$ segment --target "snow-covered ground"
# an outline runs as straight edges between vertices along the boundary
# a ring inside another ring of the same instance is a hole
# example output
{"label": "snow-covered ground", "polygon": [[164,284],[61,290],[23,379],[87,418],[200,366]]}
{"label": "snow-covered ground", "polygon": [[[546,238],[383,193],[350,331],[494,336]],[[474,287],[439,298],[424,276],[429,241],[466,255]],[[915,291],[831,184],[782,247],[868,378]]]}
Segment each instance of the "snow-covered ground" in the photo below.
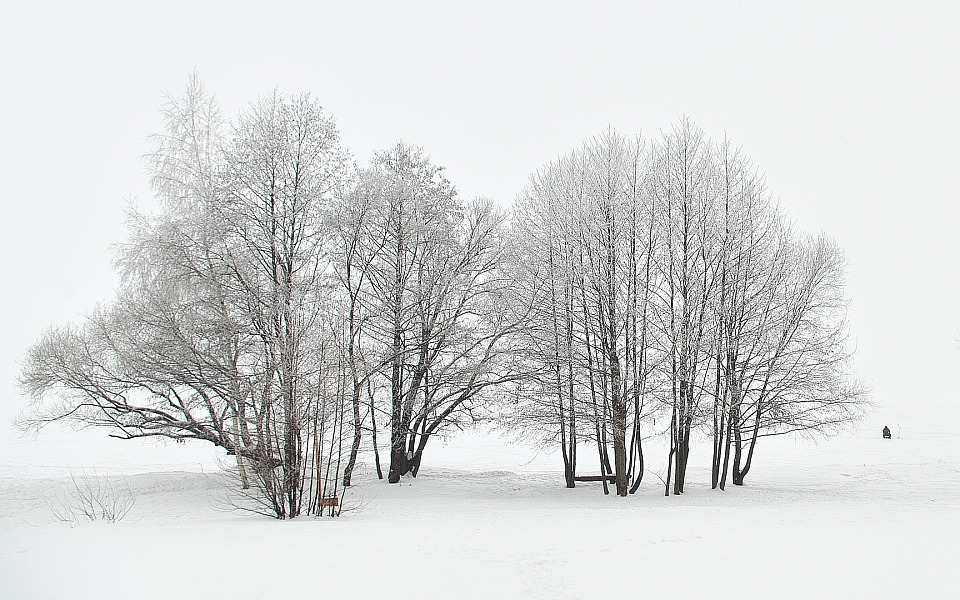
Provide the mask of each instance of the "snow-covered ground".
{"label": "snow-covered ground", "polygon": [[[697,447],[684,496],[665,498],[655,470],[663,467],[663,449],[648,445],[648,458],[653,467],[635,497],[603,496],[599,483],[564,489],[557,457],[503,441],[494,435],[466,434],[428,450],[421,476],[392,486],[375,479],[368,466],[346,499],[348,509],[339,520],[305,518],[284,522],[229,510],[220,475],[208,465],[178,457],[190,470],[162,470],[152,462],[147,473],[101,460],[97,472],[121,477],[137,502],[123,521],[72,526],[53,520],[49,502],[65,492],[70,481],[53,467],[36,479],[38,464],[6,462],[0,474],[0,598],[382,598],[598,598],[620,593],[629,597],[806,598],[956,598],[960,586],[960,436],[945,434],[882,440],[878,434],[851,434],[816,444],[791,438],[762,441],[747,486],[722,492],[709,490],[708,447]],[[593,456],[581,456],[582,472],[591,471]]]}

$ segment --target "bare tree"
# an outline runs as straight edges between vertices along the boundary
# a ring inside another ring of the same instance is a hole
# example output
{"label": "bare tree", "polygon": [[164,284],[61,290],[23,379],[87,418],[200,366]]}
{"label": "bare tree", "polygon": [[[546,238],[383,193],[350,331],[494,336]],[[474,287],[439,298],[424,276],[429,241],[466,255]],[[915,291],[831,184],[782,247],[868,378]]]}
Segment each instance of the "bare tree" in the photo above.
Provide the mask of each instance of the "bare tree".
{"label": "bare tree", "polygon": [[[402,144],[379,154],[362,173],[353,168],[333,122],[309,96],[265,95],[229,121],[194,76],[182,97],[168,97],[163,110],[166,126],[147,162],[159,208],[155,214],[129,213],[130,238],[116,250],[121,287],[115,300],[96,309],[80,325],[51,328],[28,352],[19,381],[34,403],[27,427],[60,420],[109,428],[113,436],[206,440],[233,455],[242,487],[260,511],[285,519],[304,513],[339,515],[343,487],[351,485],[367,421],[378,472],[377,422],[390,421],[390,483],[418,473],[428,440],[447,429],[463,427],[510,405],[510,420],[562,449],[565,484],[597,479],[623,496],[636,491],[644,474],[644,436],[662,432],[670,439],[665,494],[683,494],[693,437],[699,429],[712,435],[712,485],[743,484],[760,437],[798,431],[828,431],[856,417],[864,399],[846,348],[842,253],[828,238],[802,238],[788,227],[755,168],[727,142],[716,146],[686,119],[653,143],[609,131],[532,175],[510,218],[486,199],[465,201],[420,148]],[[583,443],[596,445],[599,476],[580,476]],[[666,432],[652,429],[658,411],[670,415]]]}
{"label": "bare tree", "polygon": [[841,252],[826,238],[799,240],[773,203],[761,177],[746,159],[727,142],[717,148],[718,179],[723,208],[719,293],[715,301],[717,341],[713,441],[712,486],[724,488],[731,469],[734,484],[741,485],[752,463],[758,437],[796,431],[828,431],[857,417],[865,394],[851,374],[849,351],[844,346],[846,304],[842,294],[843,262]]}
{"label": "bare tree", "polygon": [[[649,270],[643,268],[647,263],[652,249],[646,223],[650,220],[648,199],[644,193],[644,148],[641,140],[631,143],[611,131],[586,147],[584,151],[586,181],[581,212],[584,218],[584,225],[581,229],[581,251],[584,279],[581,289],[581,305],[587,354],[587,371],[592,394],[602,406],[602,433],[600,441],[605,447],[606,429],[610,430],[614,455],[613,472],[618,495],[625,496],[631,486],[629,466],[634,464],[634,456],[643,461],[638,428],[644,393],[645,371],[642,362],[647,355],[646,340],[646,310]],[[628,448],[637,454],[628,457]],[[644,291],[640,292],[639,283],[644,283]]]}
{"label": "bare tree", "polygon": [[327,358],[323,348],[333,347],[327,325],[330,305],[323,210],[343,187],[348,164],[333,123],[307,95],[288,98],[275,93],[260,99],[234,121],[230,137],[213,100],[194,77],[183,98],[169,100],[165,109],[167,128],[151,158],[152,182],[161,209],[157,215],[131,215],[131,239],[117,250],[123,286],[115,302],[92,313],[82,328],[66,327],[52,330],[29,351],[20,382],[35,401],[34,424],[67,418],[83,425],[105,425],[124,438],[155,436],[210,441],[236,456],[244,487],[255,483],[277,518],[296,517],[302,510],[309,424],[323,414],[323,380],[336,372],[338,361]]}
{"label": "bare tree", "polygon": [[530,376],[521,383],[508,421],[526,431],[537,431],[546,443],[559,443],[564,464],[564,476],[567,487],[575,487],[577,463],[579,402],[574,390],[577,385],[574,340],[575,269],[572,231],[576,229],[575,216],[566,203],[566,187],[569,183],[569,170],[564,161],[548,165],[533,175],[516,204],[510,237],[517,255],[524,258],[515,263],[511,282],[516,292],[514,298],[517,305],[534,307],[522,329],[520,342]]}
{"label": "bare tree", "polygon": [[658,337],[662,351],[669,357],[665,364],[665,377],[671,387],[666,401],[670,411],[670,445],[665,494],[670,495],[672,478],[674,495],[683,492],[693,430],[703,417],[704,399],[709,393],[708,379],[712,358],[711,301],[717,282],[717,249],[714,168],[711,145],[689,121],[684,120],[664,137],[656,151],[652,189],[659,203],[662,233],[657,265],[663,285],[658,295],[663,310],[659,311]]}
{"label": "bare tree", "polygon": [[221,220],[213,217],[218,199],[223,124],[215,103],[194,78],[183,99],[170,99],[165,108],[169,131],[158,139],[158,151],[153,157],[153,183],[162,209],[158,216],[130,213],[130,241],[118,248],[117,265],[123,280],[116,302],[93,311],[82,327],[69,326],[51,329],[29,350],[20,382],[35,401],[33,414],[24,424],[38,426],[53,420],[70,419],[81,425],[110,426],[119,437],[163,436],[178,439],[203,439],[235,451],[242,446],[230,424],[243,391],[239,365],[242,324],[234,317],[230,288],[222,283],[223,261],[207,250],[226,233]]}
{"label": "bare tree", "polygon": [[346,324],[344,350],[350,373],[350,398],[353,435],[348,459],[344,469],[343,486],[350,486],[361,445],[363,428],[362,406],[366,397],[370,398],[369,412],[377,469],[382,479],[376,442],[376,424],[373,387],[378,383],[375,376],[384,365],[382,355],[379,363],[368,355],[376,356],[376,349],[365,334],[373,303],[368,301],[365,294],[369,292],[371,271],[375,262],[384,250],[386,237],[370,237],[370,230],[379,215],[385,208],[376,187],[379,183],[369,173],[365,173],[350,192],[342,196],[333,206],[328,217],[333,235],[332,267],[346,302],[343,319]]}
{"label": "bare tree", "polygon": [[[749,469],[757,438],[780,432],[829,428],[854,418],[863,393],[850,376],[849,355],[843,348],[842,266],[826,242],[797,243],[754,167],[727,142],[716,146],[685,119],[655,143],[630,142],[611,131],[534,174],[518,199],[513,226],[515,245],[526,258],[515,275],[514,289],[535,308],[520,337],[532,376],[523,382],[508,420],[538,432],[548,443],[560,443],[567,486],[583,479],[615,482],[618,495],[636,489],[643,472],[642,439],[661,407],[667,412],[669,446],[666,494],[683,492],[693,439],[700,429],[712,433],[712,484],[723,488],[731,466],[738,484]],[[600,477],[577,475],[577,440],[597,443]]]}
{"label": "bare tree", "polygon": [[721,485],[725,482],[730,448],[733,452],[732,477],[734,485],[741,485],[750,469],[758,439],[765,436],[796,432],[830,432],[858,417],[864,405],[866,391],[852,375],[851,354],[846,345],[846,301],[843,295],[843,257],[834,242],[822,237],[786,242],[782,251],[782,274],[777,280],[768,309],[763,314],[765,327],[752,353],[742,353],[735,378],[737,403],[729,422],[732,440],[726,449]]}
{"label": "bare tree", "polygon": [[740,420],[743,397],[743,376],[762,348],[760,341],[771,324],[772,312],[776,307],[775,291],[786,273],[787,244],[789,233],[765,189],[763,182],[743,156],[726,141],[718,149],[718,192],[722,198],[722,237],[720,243],[720,271],[719,292],[716,296],[716,375],[714,392],[712,486],[724,487],[729,461],[729,450],[734,429],[732,424]]}
{"label": "bare tree", "polygon": [[461,202],[451,184],[418,148],[401,144],[373,160],[363,193],[374,196],[380,209],[378,218],[366,222],[365,238],[379,241],[368,272],[369,290],[365,297],[370,317],[364,329],[377,348],[375,359],[388,381],[391,430],[390,483],[408,473],[417,474],[427,440],[447,426],[459,426],[477,419],[478,400],[498,386],[521,376],[511,368],[509,338],[517,328],[500,299],[508,290],[499,268],[503,254],[500,230],[504,216],[488,201]]}
{"label": "bare tree", "polygon": [[[653,205],[646,191],[646,145],[639,139],[632,142],[610,130],[571,155],[535,174],[519,200],[517,237],[527,257],[516,286],[534,300],[535,314],[526,330],[527,355],[538,365],[537,390],[516,412],[521,419],[539,421],[559,438],[564,457],[566,483],[571,488],[577,479],[595,479],[576,476],[577,423],[593,424],[593,440],[597,445],[604,490],[610,477],[621,496],[636,488],[643,474],[642,431],[648,392],[649,350],[648,342],[654,237]],[[610,463],[608,448],[612,443],[614,460]]]}

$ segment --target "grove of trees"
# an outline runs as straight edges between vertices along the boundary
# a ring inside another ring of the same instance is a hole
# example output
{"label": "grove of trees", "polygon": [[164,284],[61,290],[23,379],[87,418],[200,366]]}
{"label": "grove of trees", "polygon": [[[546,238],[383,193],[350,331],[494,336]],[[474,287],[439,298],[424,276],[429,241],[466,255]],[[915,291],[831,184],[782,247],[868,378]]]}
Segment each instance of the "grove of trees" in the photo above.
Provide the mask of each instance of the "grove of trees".
{"label": "grove of trees", "polygon": [[[362,451],[369,448],[377,474],[383,478],[380,450],[387,449],[387,477],[391,484],[419,472],[429,440],[446,431],[493,419],[562,449],[565,485],[596,478],[623,497],[638,490],[645,472],[644,441],[655,437],[669,442],[664,493],[683,494],[691,445],[698,437],[711,441],[712,486],[743,485],[761,437],[799,431],[829,432],[857,417],[865,395],[852,373],[846,334],[842,252],[830,239],[795,232],[767,189],[761,174],[729,141],[713,142],[686,119],[656,139],[627,138],[611,130],[534,173],[509,210],[487,199],[463,199],[421,148],[402,143],[378,153],[365,168],[355,165],[330,117],[308,95],[265,94],[231,120],[194,76],[183,95],[166,99],[163,128],[147,161],[157,210],[129,214],[129,238],[115,250],[121,284],[115,300],[94,310],[81,324],[50,328],[26,353],[21,386],[32,399],[27,428],[59,420],[108,428],[113,436],[204,440],[225,449],[250,507],[281,519],[306,514],[339,514],[343,487],[350,486]],[[585,451],[599,477],[577,475]]]}
{"label": "grove of trees", "polygon": [[[797,235],[773,201],[756,169],[726,141],[715,145],[686,119],[657,140],[629,139],[610,131],[534,174],[518,199],[512,234],[526,257],[517,276],[520,301],[536,307],[522,335],[523,355],[535,365],[513,409],[517,422],[536,428],[561,444],[567,485],[575,486],[578,439],[598,449],[605,487],[608,474],[620,496],[636,490],[644,473],[643,438],[664,433],[670,444],[664,493],[682,494],[693,435],[702,431],[712,438],[713,487],[744,483],[760,437],[796,431],[828,431],[858,416],[865,394],[851,374],[851,356],[844,346],[843,254],[828,238]],[[655,427],[657,415],[670,422],[663,432]]]}

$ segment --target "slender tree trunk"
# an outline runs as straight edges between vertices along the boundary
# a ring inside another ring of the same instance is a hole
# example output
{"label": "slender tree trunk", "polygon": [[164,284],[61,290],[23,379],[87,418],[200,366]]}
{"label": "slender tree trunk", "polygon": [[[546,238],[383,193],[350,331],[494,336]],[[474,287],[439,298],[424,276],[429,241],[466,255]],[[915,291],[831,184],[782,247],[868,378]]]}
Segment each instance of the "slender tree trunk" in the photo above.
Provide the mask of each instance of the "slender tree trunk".
{"label": "slender tree trunk", "polygon": [[618,358],[614,349],[610,356],[611,378],[611,394],[614,456],[615,468],[614,472],[618,496],[626,496],[628,492],[626,441],[626,425],[627,413],[625,403],[620,393],[620,378]]}
{"label": "slender tree trunk", "polygon": [[675,427],[676,431],[674,462],[674,495],[683,494],[683,488],[689,448],[689,440],[691,419],[688,415],[689,389],[686,380],[682,377],[680,381],[679,394],[679,402],[681,409],[677,416]]}
{"label": "slender tree trunk", "polygon": [[670,445],[667,464],[668,468],[667,476],[665,482],[665,496],[669,496],[671,489],[671,479],[674,457],[677,450],[676,433],[677,410],[675,406],[672,412],[670,431]]}
{"label": "slender tree trunk", "polygon": [[396,269],[393,282],[392,315],[393,335],[391,377],[391,450],[388,483],[398,483],[402,475],[408,472],[407,458],[405,447],[407,428],[403,422],[404,408],[404,398],[402,386],[403,364],[402,310],[403,304],[404,281],[402,269],[402,261],[404,256],[403,199],[401,194],[396,227]]}
{"label": "slender tree trunk", "polygon": [[[739,449],[739,434],[741,402],[741,396],[739,380],[732,374],[736,372],[732,368],[727,378],[727,385],[730,398],[730,405],[727,419],[724,443],[724,456],[720,482],[719,486],[721,490],[725,489],[730,461],[730,451],[731,445],[735,443]],[[736,440],[731,439],[736,434]],[[739,460],[735,456],[735,462]]]}
{"label": "slender tree trunk", "polygon": [[353,440],[348,461],[344,468],[343,481],[344,487],[350,487],[353,472],[357,459],[361,443],[362,421],[360,411],[360,395],[362,384],[354,377],[352,397],[351,396],[353,411]]}
{"label": "slender tree trunk", "polygon": [[734,485],[741,485],[741,469],[742,445],[741,430],[739,426],[733,427],[734,441],[734,456],[732,468],[732,479]]}
{"label": "slender tree trunk", "polygon": [[[724,409],[723,402],[720,395],[721,385],[721,363],[720,352],[718,348],[716,363],[716,382],[714,398],[713,413],[711,476],[711,489],[717,489],[719,482],[722,448],[723,430],[723,419]],[[725,400],[726,394],[723,395]]]}
{"label": "slender tree trunk", "polygon": [[577,409],[575,400],[574,385],[573,321],[574,298],[569,280],[565,285],[565,320],[566,354],[565,358],[567,365],[566,381],[567,393],[569,427],[568,448],[567,452],[570,458],[570,488],[575,485],[577,461]]}
{"label": "slender tree trunk", "polygon": [[393,400],[393,408],[391,422],[391,441],[390,464],[388,478],[389,483],[396,483],[400,481],[401,476],[409,472],[409,468],[406,450],[406,428],[403,423],[402,399],[394,396]]}
{"label": "slender tree trunk", "polygon": [[383,474],[381,465],[379,449],[377,437],[377,427],[375,413],[375,406],[373,393],[369,390],[370,382],[367,382],[370,402],[371,434],[375,463],[378,479],[383,479]]}
{"label": "slender tree trunk", "polygon": [[346,264],[346,278],[348,290],[350,297],[349,306],[348,329],[349,340],[347,349],[352,383],[352,393],[351,397],[353,412],[353,439],[349,458],[344,469],[343,484],[346,487],[350,486],[353,472],[357,459],[362,437],[362,421],[360,412],[361,396],[363,384],[359,377],[356,357],[358,333],[357,320],[357,296],[353,289],[352,278],[352,260],[348,260]]}
{"label": "slender tree trunk", "polygon": [[[394,354],[391,376],[391,441],[390,464],[388,478],[389,483],[398,483],[401,477],[409,471],[406,449],[407,426],[404,422],[404,395],[401,387],[402,361],[401,347],[402,341],[399,319],[399,304],[397,309],[397,321],[395,325],[393,350]],[[399,303],[399,294],[397,301]]]}
{"label": "slender tree trunk", "polygon": [[645,467],[644,466],[644,460],[642,446],[642,441],[639,435],[639,431],[636,432],[638,461],[637,468],[637,474],[633,483],[629,491],[632,494],[636,493],[642,481]]}
{"label": "slender tree trunk", "polygon": [[734,481],[736,485],[743,485],[744,480],[751,467],[754,451],[759,435],[760,415],[760,407],[758,404],[757,412],[751,437],[749,444],[749,448],[744,466],[739,472],[739,482]]}
{"label": "slender tree trunk", "polygon": [[[550,286],[551,316],[554,347],[553,355],[557,398],[558,418],[561,438],[560,442],[564,468],[565,484],[567,488],[575,488],[575,457],[570,447],[576,443],[571,441],[569,446],[567,437],[567,417],[564,405],[564,387],[561,374],[559,319],[557,308],[558,301],[555,288],[556,272],[553,249],[551,246],[548,263],[550,277],[552,278]],[[574,418],[571,414],[571,424]],[[571,431],[571,436],[575,434]]]}

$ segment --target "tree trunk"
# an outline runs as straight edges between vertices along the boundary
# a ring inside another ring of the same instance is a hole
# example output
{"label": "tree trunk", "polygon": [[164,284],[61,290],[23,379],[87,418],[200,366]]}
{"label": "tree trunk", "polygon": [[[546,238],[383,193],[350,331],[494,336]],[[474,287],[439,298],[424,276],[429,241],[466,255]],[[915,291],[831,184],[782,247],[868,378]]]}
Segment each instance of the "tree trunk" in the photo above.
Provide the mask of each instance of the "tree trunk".
{"label": "tree trunk", "polygon": [[403,438],[398,448],[396,444],[391,445],[390,465],[388,479],[388,483],[398,483],[402,475],[409,473],[409,462]]}
{"label": "tree trunk", "polygon": [[351,485],[352,474],[356,463],[361,442],[362,425],[360,411],[360,389],[363,385],[354,378],[354,387],[352,396],[354,436],[350,454],[346,465],[344,469],[343,482],[343,486],[347,487]]}
{"label": "tree trunk", "polygon": [[674,482],[674,494],[678,495],[683,493],[685,474],[689,452],[689,441],[692,417],[688,416],[688,396],[690,391],[686,381],[681,378],[679,390],[679,403],[681,409],[678,413],[675,426],[676,436],[674,444],[676,450],[674,456],[675,467]]}
{"label": "tree trunk", "polygon": [[741,472],[742,442],[740,427],[738,426],[733,427],[734,439],[734,459],[732,467],[732,479],[734,485],[742,485]]}
{"label": "tree trunk", "polygon": [[671,478],[674,458],[676,451],[676,423],[677,419],[676,414],[676,407],[674,407],[671,420],[670,433],[670,444],[668,456],[668,470],[665,482],[665,496],[670,496],[671,487]]}
{"label": "tree trunk", "polygon": [[717,354],[716,371],[716,382],[714,398],[713,417],[713,430],[711,472],[711,489],[717,489],[719,482],[722,453],[723,425],[725,410],[724,402],[726,397],[725,392],[722,400],[720,395],[721,387],[721,369],[720,354],[719,350]]}
{"label": "tree trunk", "polygon": [[377,435],[377,427],[375,413],[375,408],[374,399],[369,380],[367,381],[370,404],[371,435],[375,461],[375,465],[377,473],[378,479],[383,479],[383,474],[381,465]]}
{"label": "tree trunk", "polygon": [[624,433],[615,431],[614,434],[614,450],[615,472],[617,493],[620,497],[628,495],[627,464],[627,459]]}
{"label": "tree trunk", "polygon": [[[730,456],[731,438],[735,429],[738,429],[740,424],[740,404],[741,398],[738,380],[734,379],[727,383],[730,396],[730,404],[729,413],[724,434],[724,450],[723,463],[719,486],[721,490],[725,489],[730,461]],[[737,444],[739,447],[739,440]]]}
{"label": "tree trunk", "polygon": [[642,441],[640,437],[639,430],[635,430],[635,434],[637,446],[637,472],[635,479],[629,491],[630,495],[636,493],[643,478],[644,470],[644,461],[642,445]]}
{"label": "tree trunk", "polygon": [[755,447],[758,439],[760,419],[760,408],[758,405],[757,413],[746,459],[744,466],[739,472],[739,482],[735,481],[735,485],[742,485],[745,478],[750,469]]}

